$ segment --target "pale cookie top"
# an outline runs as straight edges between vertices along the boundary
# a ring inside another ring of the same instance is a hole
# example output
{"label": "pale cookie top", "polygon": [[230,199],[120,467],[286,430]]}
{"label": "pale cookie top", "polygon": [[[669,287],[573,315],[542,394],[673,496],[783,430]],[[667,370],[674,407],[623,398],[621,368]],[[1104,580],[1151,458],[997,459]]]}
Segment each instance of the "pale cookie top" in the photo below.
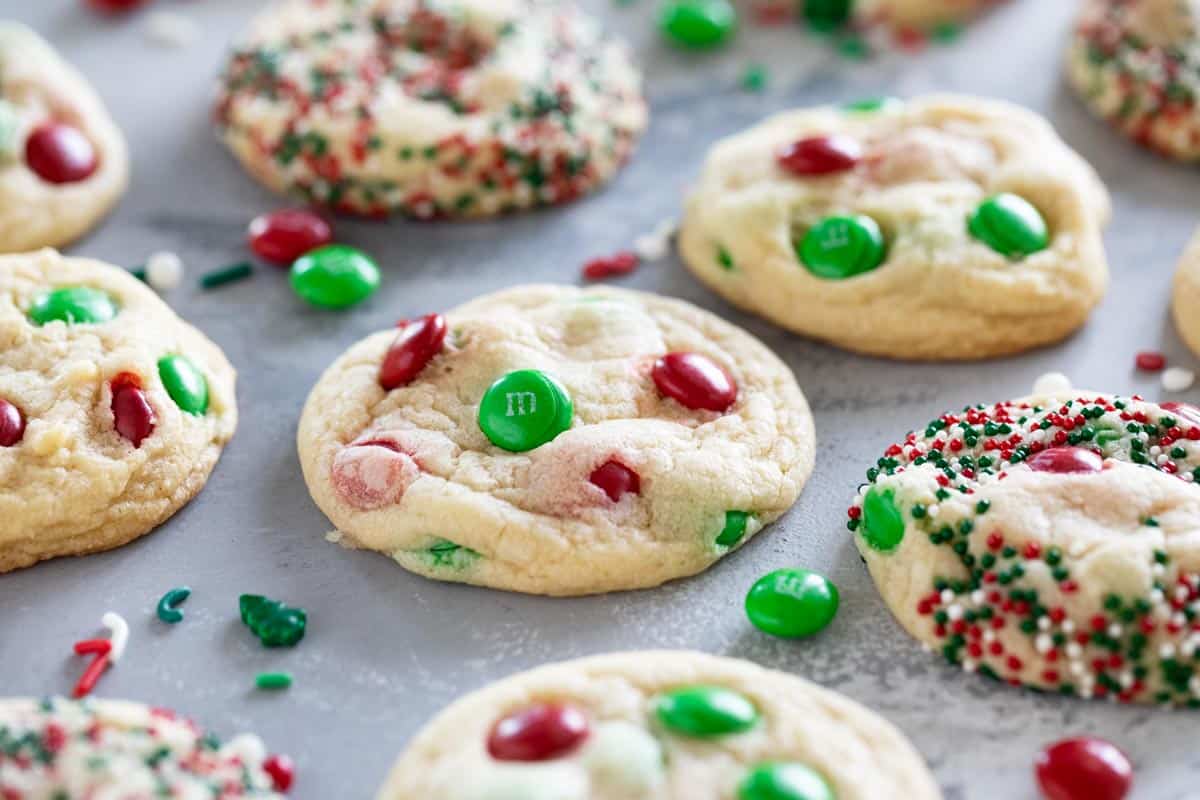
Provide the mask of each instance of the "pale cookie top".
{"label": "pale cookie top", "polygon": [[128,159],[124,140],[101,101],[83,77],[33,31],[17,23],[0,21],[0,252],[16,252],[66,244],[83,234],[108,210],[124,190],[128,180]]}
{"label": "pale cookie top", "polygon": [[[937,800],[941,794],[918,753],[898,731],[879,716],[840,695],[793,676],[767,670],[745,661],[682,651],[615,654],[546,666],[508,679],[463,698],[441,713],[421,732],[398,761],[377,800],[724,800],[769,800],[784,796],[832,800]],[[771,786],[790,788],[791,794],[771,793]]]}
{"label": "pale cookie top", "polygon": [[169,710],[123,701],[74,701],[58,698],[40,700],[0,698],[0,796],[35,800],[55,800],[59,798],[134,798],[170,797],[179,800],[202,800],[248,798],[283,800],[270,770],[278,770],[257,735],[241,734],[225,743]]}
{"label": "pale cookie top", "polygon": [[1110,214],[1109,196],[1093,171],[1036,113],[1004,103],[962,96],[930,96],[912,100],[809,109],[781,114],[717,144],[709,153],[700,180],[689,198],[681,232],[681,248],[688,266],[721,295],[788,328],[861,351],[908,358],[972,358],[1012,352],[1055,340],[1081,324],[1103,293],[1108,276],[1100,233]]}
{"label": "pale cookie top", "polygon": [[627,159],[648,118],[639,76],[622,44],[604,37],[596,23],[567,4],[537,0],[333,0],[280,0],[258,17],[244,44],[234,51],[221,79],[216,115],[225,140],[256,178],[271,187],[349,212],[375,215],[397,212],[418,216],[478,216],[569,201],[601,184]]}
{"label": "pale cookie top", "polygon": [[1193,620],[1200,609],[1200,427],[1200,409],[1180,403],[1159,404],[1078,390],[947,413],[891,446],[872,468],[849,512],[849,526],[884,600],[908,631],[963,668],[1009,682],[1085,697],[1111,696],[1121,701],[1200,706],[1199,637]]}
{"label": "pale cookie top", "polygon": [[896,27],[926,29],[942,24],[964,20],[987,6],[995,4],[999,0],[851,0],[847,5],[849,13],[858,21],[865,24],[885,24]]}
{"label": "pale cookie top", "polygon": [[448,313],[411,321],[403,330],[378,332],[354,346],[329,368],[311,394],[298,430],[301,460],[312,497],[340,530],[343,543],[388,553],[406,568],[437,578],[545,594],[579,594],[649,586],[701,571],[792,506],[812,468],[815,436],[807,404],[788,368],[755,339],[713,315],[683,302],[631,291],[530,285],[485,296]]}
{"label": "pale cookie top", "polygon": [[122,269],[91,260],[63,257],[50,249],[34,253],[0,257],[0,521],[0,568],[24,565],[42,557],[120,544],[161,522],[196,493],[236,426],[235,373],[217,347],[174,314],[150,289]]}
{"label": "pale cookie top", "polygon": [[1198,229],[1180,260],[1174,279],[1172,302],[1175,322],[1181,337],[1193,352],[1200,354],[1200,229]]}

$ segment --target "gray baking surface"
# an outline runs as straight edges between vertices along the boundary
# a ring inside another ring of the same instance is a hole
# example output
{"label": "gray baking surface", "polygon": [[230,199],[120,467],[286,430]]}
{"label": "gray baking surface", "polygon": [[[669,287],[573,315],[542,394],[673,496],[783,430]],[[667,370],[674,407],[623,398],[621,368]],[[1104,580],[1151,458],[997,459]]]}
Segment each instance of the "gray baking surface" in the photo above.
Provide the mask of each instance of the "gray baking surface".
{"label": "gray baking surface", "polygon": [[[107,22],[81,10],[82,0],[0,0],[0,16],[28,21],[91,77],[129,138],[134,158],[133,185],[113,217],[70,251],[133,266],[159,248],[181,253],[190,279],[166,299],[222,346],[239,371],[240,429],[199,498],[151,536],[108,554],[55,561],[0,577],[0,695],[68,693],[82,666],[69,646],[97,630],[102,611],[113,608],[129,618],[133,634],[125,660],[101,680],[99,694],[171,706],[224,735],[250,728],[299,762],[294,797],[307,800],[372,797],[396,755],[429,717],[464,692],[549,661],[624,649],[689,648],[744,658],[809,678],[870,706],[904,730],[930,762],[949,800],[1035,798],[1031,760],[1040,745],[1068,734],[1094,733],[1122,745],[1137,763],[1135,799],[1197,797],[1200,714],[1039,696],[965,674],[920,649],[894,622],[870,581],[844,526],[844,512],[864,471],[889,443],[946,409],[1021,395],[1044,372],[1060,369],[1088,388],[1160,396],[1158,381],[1132,367],[1136,350],[1161,347],[1174,364],[1197,367],[1170,326],[1167,311],[1171,271],[1200,216],[1200,173],[1143,153],[1094,121],[1062,84],[1060,64],[1073,1],[1023,0],[990,13],[957,42],[914,55],[851,63],[799,30],[746,27],[734,46],[710,55],[680,54],[662,45],[650,23],[655,2],[644,0],[626,9],[598,0],[589,4],[632,40],[648,76],[652,126],[632,163],[605,192],[571,206],[483,223],[338,222],[339,238],[377,255],[385,273],[381,290],[363,306],[340,314],[302,306],[274,267],[260,268],[251,280],[208,293],[195,287],[196,275],[246,257],[243,230],[253,215],[281,204],[242,172],[212,134],[208,114],[212,84],[229,42],[260,4],[240,0],[158,1],[154,8],[182,13],[201,24],[200,40],[181,50],[148,42],[145,14]],[[817,469],[795,509],[749,544],[701,576],[647,591],[564,601],[428,582],[376,554],[346,551],[323,540],[329,525],[307,496],[293,442],[300,408],[321,371],[350,343],[403,317],[453,306],[480,294],[530,280],[576,283],[583,260],[619,249],[680,210],[682,194],[711,142],[780,109],[883,93],[908,96],[936,89],[1005,97],[1046,113],[1067,140],[1097,167],[1115,195],[1116,217],[1106,238],[1114,278],[1106,300],[1080,334],[1060,345],[1017,358],[969,365],[902,364],[859,357],[793,336],[727,306],[693,280],[673,255],[619,283],[684,298],[719,313],[760,337],[790,364],[814,409],[818,435]],[[751,628],[741,608],[746,589],[758,575],[791,564],[823,571],[841,587],[842,611],[827,631],[808,642],[775,641]],[[295,650],[266,651],[237,620],[237,595],[261,592],[309,609],[309,634]],[[184,583],[193,588],[183,623],[169,628],[155,619],[154,606],[164,591]],[[772,89],[758,96],[738,89],[741,68],[755,58],[771,66]],[[287,693],[256,692],[253,675],[266,669],[289,669],[297,681]],[[1196,389],[1175,398],[1200,400]]]}

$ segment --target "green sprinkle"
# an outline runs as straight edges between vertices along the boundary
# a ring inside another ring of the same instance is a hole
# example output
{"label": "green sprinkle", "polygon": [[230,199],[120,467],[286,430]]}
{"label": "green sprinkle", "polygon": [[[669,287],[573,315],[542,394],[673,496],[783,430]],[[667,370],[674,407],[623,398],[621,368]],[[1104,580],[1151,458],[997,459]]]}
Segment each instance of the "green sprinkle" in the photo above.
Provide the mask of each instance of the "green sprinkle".
{"label": "green sprinkle", "polygon": [[190,597],[191,589],[185,585],[170,590],[162,596],[157,605],[156,612],[158,619],[168,624],[175,624],[181,621],[185,615],[177,608]]}
{"label": "green sprinkle", "polygon": [[137,279],[145,283],[147,279],[147,273],[145,267],[130,268],[130,274]]}
{"label": "green sprinkle", "polygon": [[752,92],[761,92],[766,89],[769,79],[769,74],[766,67],[761,64],[749,64],[745,68],[742,74],[740,82],[742,88],[747,91]]}
{"label": "green sprinkle", "polygon": [[241,262],[203,275],[200,279],[200,287],[210,289],[248,278],[253,272],[253,266],[248,262]]}
{"label": "green sprinkle", "polygon": [[266,690],[281,690],[290,688],[293,682],[293,678],[290,673],[280,672],[264,672],[257,675],[255,681],[256,688]]}

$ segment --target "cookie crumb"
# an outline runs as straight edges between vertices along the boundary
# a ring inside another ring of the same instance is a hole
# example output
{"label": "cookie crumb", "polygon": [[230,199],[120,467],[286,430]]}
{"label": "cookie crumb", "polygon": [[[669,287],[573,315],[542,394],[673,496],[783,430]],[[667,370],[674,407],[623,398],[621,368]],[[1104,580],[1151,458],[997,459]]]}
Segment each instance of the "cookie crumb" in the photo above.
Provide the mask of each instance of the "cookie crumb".
{"label": "cookie crumb", "polygon": [[178,13],[167,11],[158,11],[148,15],[145,26],[145,35],[150,41],[163,46],[175,48],[182,48],[190,45],[200,37],[200,25],[190,18]]}
{"label": "cookie crumb", "polygon": [[1195,374],[1193,371],[1176,367],[1172,367],[1163,371],[1161,378],[1163,389],[1169,392],[1181,392],[1191,388],[1195,381]]}
{"label": "cookie crumb", "polygon": [[177,254],[171,251],[161,251],[152,254],[146,262],[145,271],[145,281],[158,292],[173,290],[182,282],[184,267],[182,260]]}
{"label": "cookie crumb", "polygon": [[1035,395],[1055,394],[1061,392],[1068,391],[1073,387],[1070,378],[1061,372],[1048,372],[1038,377],[1034,383],[1031,391]]}

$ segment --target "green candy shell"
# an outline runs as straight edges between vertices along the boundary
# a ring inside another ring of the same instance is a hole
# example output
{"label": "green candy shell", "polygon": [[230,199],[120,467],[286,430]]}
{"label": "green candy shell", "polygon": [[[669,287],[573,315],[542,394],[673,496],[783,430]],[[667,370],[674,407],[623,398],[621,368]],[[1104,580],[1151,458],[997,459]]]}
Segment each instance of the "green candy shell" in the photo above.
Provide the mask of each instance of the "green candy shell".
{"label": "green candy shell", "polygon": [[796,248],[797,255],[802,264],[813,274],[819,278],[833,280],[847,279],[876,269],[884,260],[886,249],[884,237],[879,225],[872,218],[862,215],[826,217],[809,229]]}
{"label": "green candy shell", "polygon": [[344,245],[333,244],[321,247],[306,253],[293,263],[290,273],[290,282],[293,289],[302,299],[317,307],[333,309],[345,308],[361,302],[377,290],[380,282],[379,268],[374,260],[358,249]]}
{"label": "green candy shell", "polygon": [[813,635],[826,628],[836,615],[839,605],[839,593],[836,585],[820,574],[802,569],[780,569],[764,576],[755,583],[747,595],[745,602],[746,613],[753,624],[765,633],[785,638],[800,638]]}
{"label": "green candy shell", "polygon": [[739,733],[749,730],[758,722],[759,714],[753,703],[741,694],[725,688],[713,686],[691,686],[664,693],[655,698],[653,705],[654,714],[668,730],[692,738],[709,738]]}
{"label": "green candy shell", "polygon": [[980,204],[968,219],[968,229],[971,235],[1002,255],[1014,260],[1045,250],[1049,244],[1049,234],[1047,224],[1038,209],[1022,197],[1009,193],[1001,193],[988,198]]}
{"label": "green candy shell", "polygon": [[714,47],[722,44],[732,36],[737,26],[737,12],[728,0],[676,0],[665,4],[659,18],[659,26],[665,37],[674,44],[687,48],[702,49]]}
{"label": "green candy shell", "polygon": [[39,326],[55,321],[61,321],[67,324],[101,324],[112,320],[118,314],[118,307],[113,297],[103,290],[85,286],[63,287],[42,293],[36,297],[28,312],[28,316],[33,323]]}
{"label": "green candy shell", "polygon": [[877,486],[873,486],[864,497],[862,534],[873,549],[886,552],[894,549],[902,542],[905,532],[905,523],[902,515],[895,502],[893,489],[881,489]]}
{"label": "green candy shell", "polygon": [[159,360],[158,365],[159,376],[168,394],[178,407],[186,413],[197,416],[206,415],[209,405],[209,388],[205,376],[192,362],[182,355],[168,355]]}
{"label": "green candy shell", "polygon": [[495,382],[485,393],[481,401],[478,414],[478,425],[489,440],[498,447],[513,452],[523,452],[534,449],[552,440],[570,428],[573,417],[573,403],[565,388],[554,378],[537,370],[518,370],[507,374]]}
{"label": "green candy shell", "polygon": [[725,518],[722,530],[715,540],[718,546],[727,548],[732,547],[742,540],[746,533],[749,520],[752,516],[749,512],[734,510],[725,512]]}
{"label": "green candy shell", "polygon": [[796,763],[764,763],[755,767],[740,784],[738,791],[738,800],[837,800],[833,790],[821,775],[807,766]]}

